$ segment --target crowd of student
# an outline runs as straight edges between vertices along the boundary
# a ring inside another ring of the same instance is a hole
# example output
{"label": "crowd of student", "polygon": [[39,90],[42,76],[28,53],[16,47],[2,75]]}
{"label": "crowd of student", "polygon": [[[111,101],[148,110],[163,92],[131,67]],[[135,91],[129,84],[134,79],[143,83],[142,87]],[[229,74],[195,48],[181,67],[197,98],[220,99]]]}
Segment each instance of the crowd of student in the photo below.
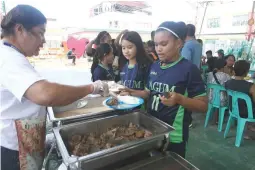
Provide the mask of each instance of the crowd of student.
{"label": "crowd of student", "polygon": [[[92,81],[101,80],[114,81],[126,86],[121,90],[120,95],[130,95],[144,98],[147,104],[146,108],[149,113],[163,121],[173,126],[177,130],[170,134],[170,141],[169,150],[174,151],[185,158],[186,146],[188,139],[189,126],[191,122],[191,115],[192,111],[203,112],[207,112],[207,100],[205,86],[199,70],[202,53],[202,47],[195,38],[195,27],[191,25],[187,25],[182,22],[172,22],[168,21],[161,24],[156,30],[151,33],[153,39],[144,44],[141,37],[136,31],[124,30],[112,43],[110,34],[105,31],[100,32],[94,41],[89,44],[86,49],[87,55],[93,57],[93,61],[91,69],[92,77]],[[192,57],[195,46],[195,51],[199,56],[199,58]],[[186,57],[182,57],[181,52],[185,53]],[[198,64],[192,64],[193,61]],[[190,61],[184,58],[188,58]]]}
{"label": "crowd of student", "polygon": [[[92,78],[93,81],[100,80],[105,80],[118,82],[127,88],[121,90],[121,95],[129,95],[143,97],[148,103],[146,108],[149,113],[173,126],[178,130],[170,138],[173,148],[179,148],[176,152],[185,157],[185,146],[188,139],[188,127],[192,125],[192,120],[191,111],[196,111],[205,112],[207,106],[206,93],[205,89],[206,83],[219,84],[229,89],[242,92],[247,94],[254,100],[255,96],[254,84],[243,79],[247,76],[249,69],[249,63],[246,61],[235,61],[235,56],[231,54],[225,56],[223,50],[218,50],[218,56],[214,58],[211,50],[206,52],[206,57],[202,57],[202,48],[203,44],[202,40],[195,38],[195,26],[190,24],[187,25],[182,22],[163,22],[151,35],[152,39],[145,44],[137,32],[125,30],[113,41],[110,41],[111,35],[105,31],[101,32],[97,37],[87,48],[87,54],[93,57],[93,63],[91,68]],[[201,65],[208,65],[208,75],[205,84],[201,77],[200,71]],[[221,92],[221,106],[228,106],[228,98],[226,92]],[[241,101],[239,105],[241,115],[247,118],[247,106]],[[173,101],[169,100],[165,103],[164,92],[170,92]],[[208,92],[209,103],[213,99],[212,91]],[[189,105],[195,102],[200,108]],[[187,99],[184,103],[179,99],[183,97]]]}

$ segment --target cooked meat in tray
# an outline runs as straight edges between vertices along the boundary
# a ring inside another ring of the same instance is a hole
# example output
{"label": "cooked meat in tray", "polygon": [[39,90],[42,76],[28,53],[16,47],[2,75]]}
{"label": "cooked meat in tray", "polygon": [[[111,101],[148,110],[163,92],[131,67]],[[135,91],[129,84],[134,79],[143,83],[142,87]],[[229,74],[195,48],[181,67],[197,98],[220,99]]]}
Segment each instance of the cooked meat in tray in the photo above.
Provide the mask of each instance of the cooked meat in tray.
{"label": "cooked meat in tray", "polygon": [[72,155],[79,156],[84,156],[101,150],[108,149],[113,147],[127,142],[136,140],[152,136],[152,133],[147,130],[144,129],[130,122],[128,126],[122,125],[116,126],[108,129],[107,132],[100,134],[93,133],[81,135],[73,135],[69,137],[68,142],[71,152]]}

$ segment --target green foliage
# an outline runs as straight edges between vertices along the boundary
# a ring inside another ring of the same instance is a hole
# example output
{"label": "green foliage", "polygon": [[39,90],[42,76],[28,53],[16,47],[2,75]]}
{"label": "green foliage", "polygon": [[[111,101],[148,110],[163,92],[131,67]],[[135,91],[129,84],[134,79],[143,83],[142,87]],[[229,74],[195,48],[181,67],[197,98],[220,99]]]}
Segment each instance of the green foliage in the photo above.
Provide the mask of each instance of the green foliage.
{"label": "green foliage", "polygon": [[3,0],[2,3],[2,10],[5,15],[6,12],[5,1]]}
{"label": "green foliage", "polygon": [[233,54],[236,58],[238,60],[242,59],[247,60],[252,60],[252,54],[251,49],[253,42],[253,40],[249,41],[250,42],[246,41],[242,41],[241,45],[240,46],[236,48],[236,47],[234,48],[233,46],[228,48],[226,51],[227,51],[226,55],[231,54]]}

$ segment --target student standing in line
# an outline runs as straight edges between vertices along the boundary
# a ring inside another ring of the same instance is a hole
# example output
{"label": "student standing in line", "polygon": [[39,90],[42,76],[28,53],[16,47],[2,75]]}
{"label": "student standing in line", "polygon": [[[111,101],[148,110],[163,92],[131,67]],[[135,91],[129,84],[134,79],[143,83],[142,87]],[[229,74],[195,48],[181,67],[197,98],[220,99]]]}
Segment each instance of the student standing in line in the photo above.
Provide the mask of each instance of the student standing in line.
{"label": "student standing in line", "polygon": [[[140,36],[137,32],[133,31],[129,31],[124,34],[122,38],[121,44],[122,48],[122,52],[124,56],[128,61],[129,62],[125,65],[120,73],[121,81],[122,85],[123,85],[131,89],[143,90],[145,87],[146,79],[148,76],[148,72],[149,68],[153,61],[150,59],[145,50],[142,40]],[[125,92],[120,93],[123,95],[130,95]]]}
{"label": "student standing in line", "polygon": [[185,41],[184,45],[181,52],[181,56],[192,62],[194,64],[200,69],[201,63],[202,50],[202,46],[195,38],[195,32],[196,30],[194,25],[190,24],[189,23],[186,27],[187,31],[187,35],[184,41]]}
{"label": "student standing in line", "polygon": [[111,44],[111,41],[112,39],[110,35],[107,31],[101,31],[97,36],[94,41],[93,39],[88,45],[87,43],[86,50],[86,54],[91,57],[93,57],[96,51],[96,48],[102,43],[106,43]]}
{"label": "student standing in line", "polygon": [[155,48],[155,44],[154,41],[151,41],[151,40],[147,42],[148,53],[151,57],[151,59],[152,57],[155,62],[156,60],[157,62],[158,58]]}
{"label": "student standing in line", "polygon": [[123,56],[122,51],[121,42],[123,35],[127,32],[129,31],[127,30],[123,30],[116,38],[114,42],[114,44],[116,48],[116,53],[114,58],[113,65],[114,72],[116,76],[116,80],[117,82],[120,81],[120,72],[125,65],[126,65],[127,61],[127,59]]}
{"label": "student standing in line", "polygon": [[111,81],[115,81],[115,76],[113,71],[112,64],[114,59],[112,46],[106,43],[102,43],[104,44],[100,44],[97,48],[95,54],[93,58],[93,62],[91,67],[91,71],[92,77],[93,82],[99,80]]}
{"label": "student standing in line", "polygon": [[168,21],[161,24],[156,31],[154,40],[157,53],[160,61],[153,63],[150,69],[147,85],[145,90],[135,90],[126,88],[124,90],[133,96],[138,96],[148,100],[148,113],[165,122],[174,127],[175,131],[171,132],[169,136],[170,144],[167,149],[176,153],[185,158],[186,148],[186,144],[188,140],[189,130],[190,115],[192,112],[201,112],[205,113],[207,110],[207,98],[204,83],[201,77],[200,71],[197,66],[180,56],[180,51],[186,36],[186,25],[182,22],[172,22]]}
{"label": "student standing in line", "polygon": [[[202,45],[197,41],[195,37],[195,33],[196,29],[194,25],[190,24],[189,24],[186,26],[187,34],[184,41],[185,41],[184,45],[181,51],[181,56],[185,58],[191,62],[191,63],[195,64],[198,68],[199,70],[201,67],[201,63],[202,49]],[[191,116],[190,123],[189,127],[192,127],[192,115],[189,116]]]}

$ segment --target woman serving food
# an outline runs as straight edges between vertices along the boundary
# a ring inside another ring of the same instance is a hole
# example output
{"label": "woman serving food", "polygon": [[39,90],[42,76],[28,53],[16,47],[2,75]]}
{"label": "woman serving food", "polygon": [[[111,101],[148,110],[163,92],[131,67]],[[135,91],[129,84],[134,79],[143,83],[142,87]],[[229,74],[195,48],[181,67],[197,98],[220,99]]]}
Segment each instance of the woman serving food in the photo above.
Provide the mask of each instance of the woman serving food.
{"label": "woman serving food", "polygon": [[26,56],[38,55],[40,49],[45,42],[46,17],[40,11],[33,7],[28,5],[18,5],[7,13],[1,23],[2,33],[2,39],[0,42],[0,51],[1,55],[0,60],[0,79],[1,105],[0,109],[1,155],[1,170],[41,170],[44,158],[45,127],[46,121],[46,106],[56,106],[67,105],[77,100],[82,98],[91,93],[98,94],[107,95],[108,91],[108,86],[106,83],[99,81],[94,82],[93,84],[81,86],[68,86],[49,82],[42,77],[40,75],[29,62]]}

